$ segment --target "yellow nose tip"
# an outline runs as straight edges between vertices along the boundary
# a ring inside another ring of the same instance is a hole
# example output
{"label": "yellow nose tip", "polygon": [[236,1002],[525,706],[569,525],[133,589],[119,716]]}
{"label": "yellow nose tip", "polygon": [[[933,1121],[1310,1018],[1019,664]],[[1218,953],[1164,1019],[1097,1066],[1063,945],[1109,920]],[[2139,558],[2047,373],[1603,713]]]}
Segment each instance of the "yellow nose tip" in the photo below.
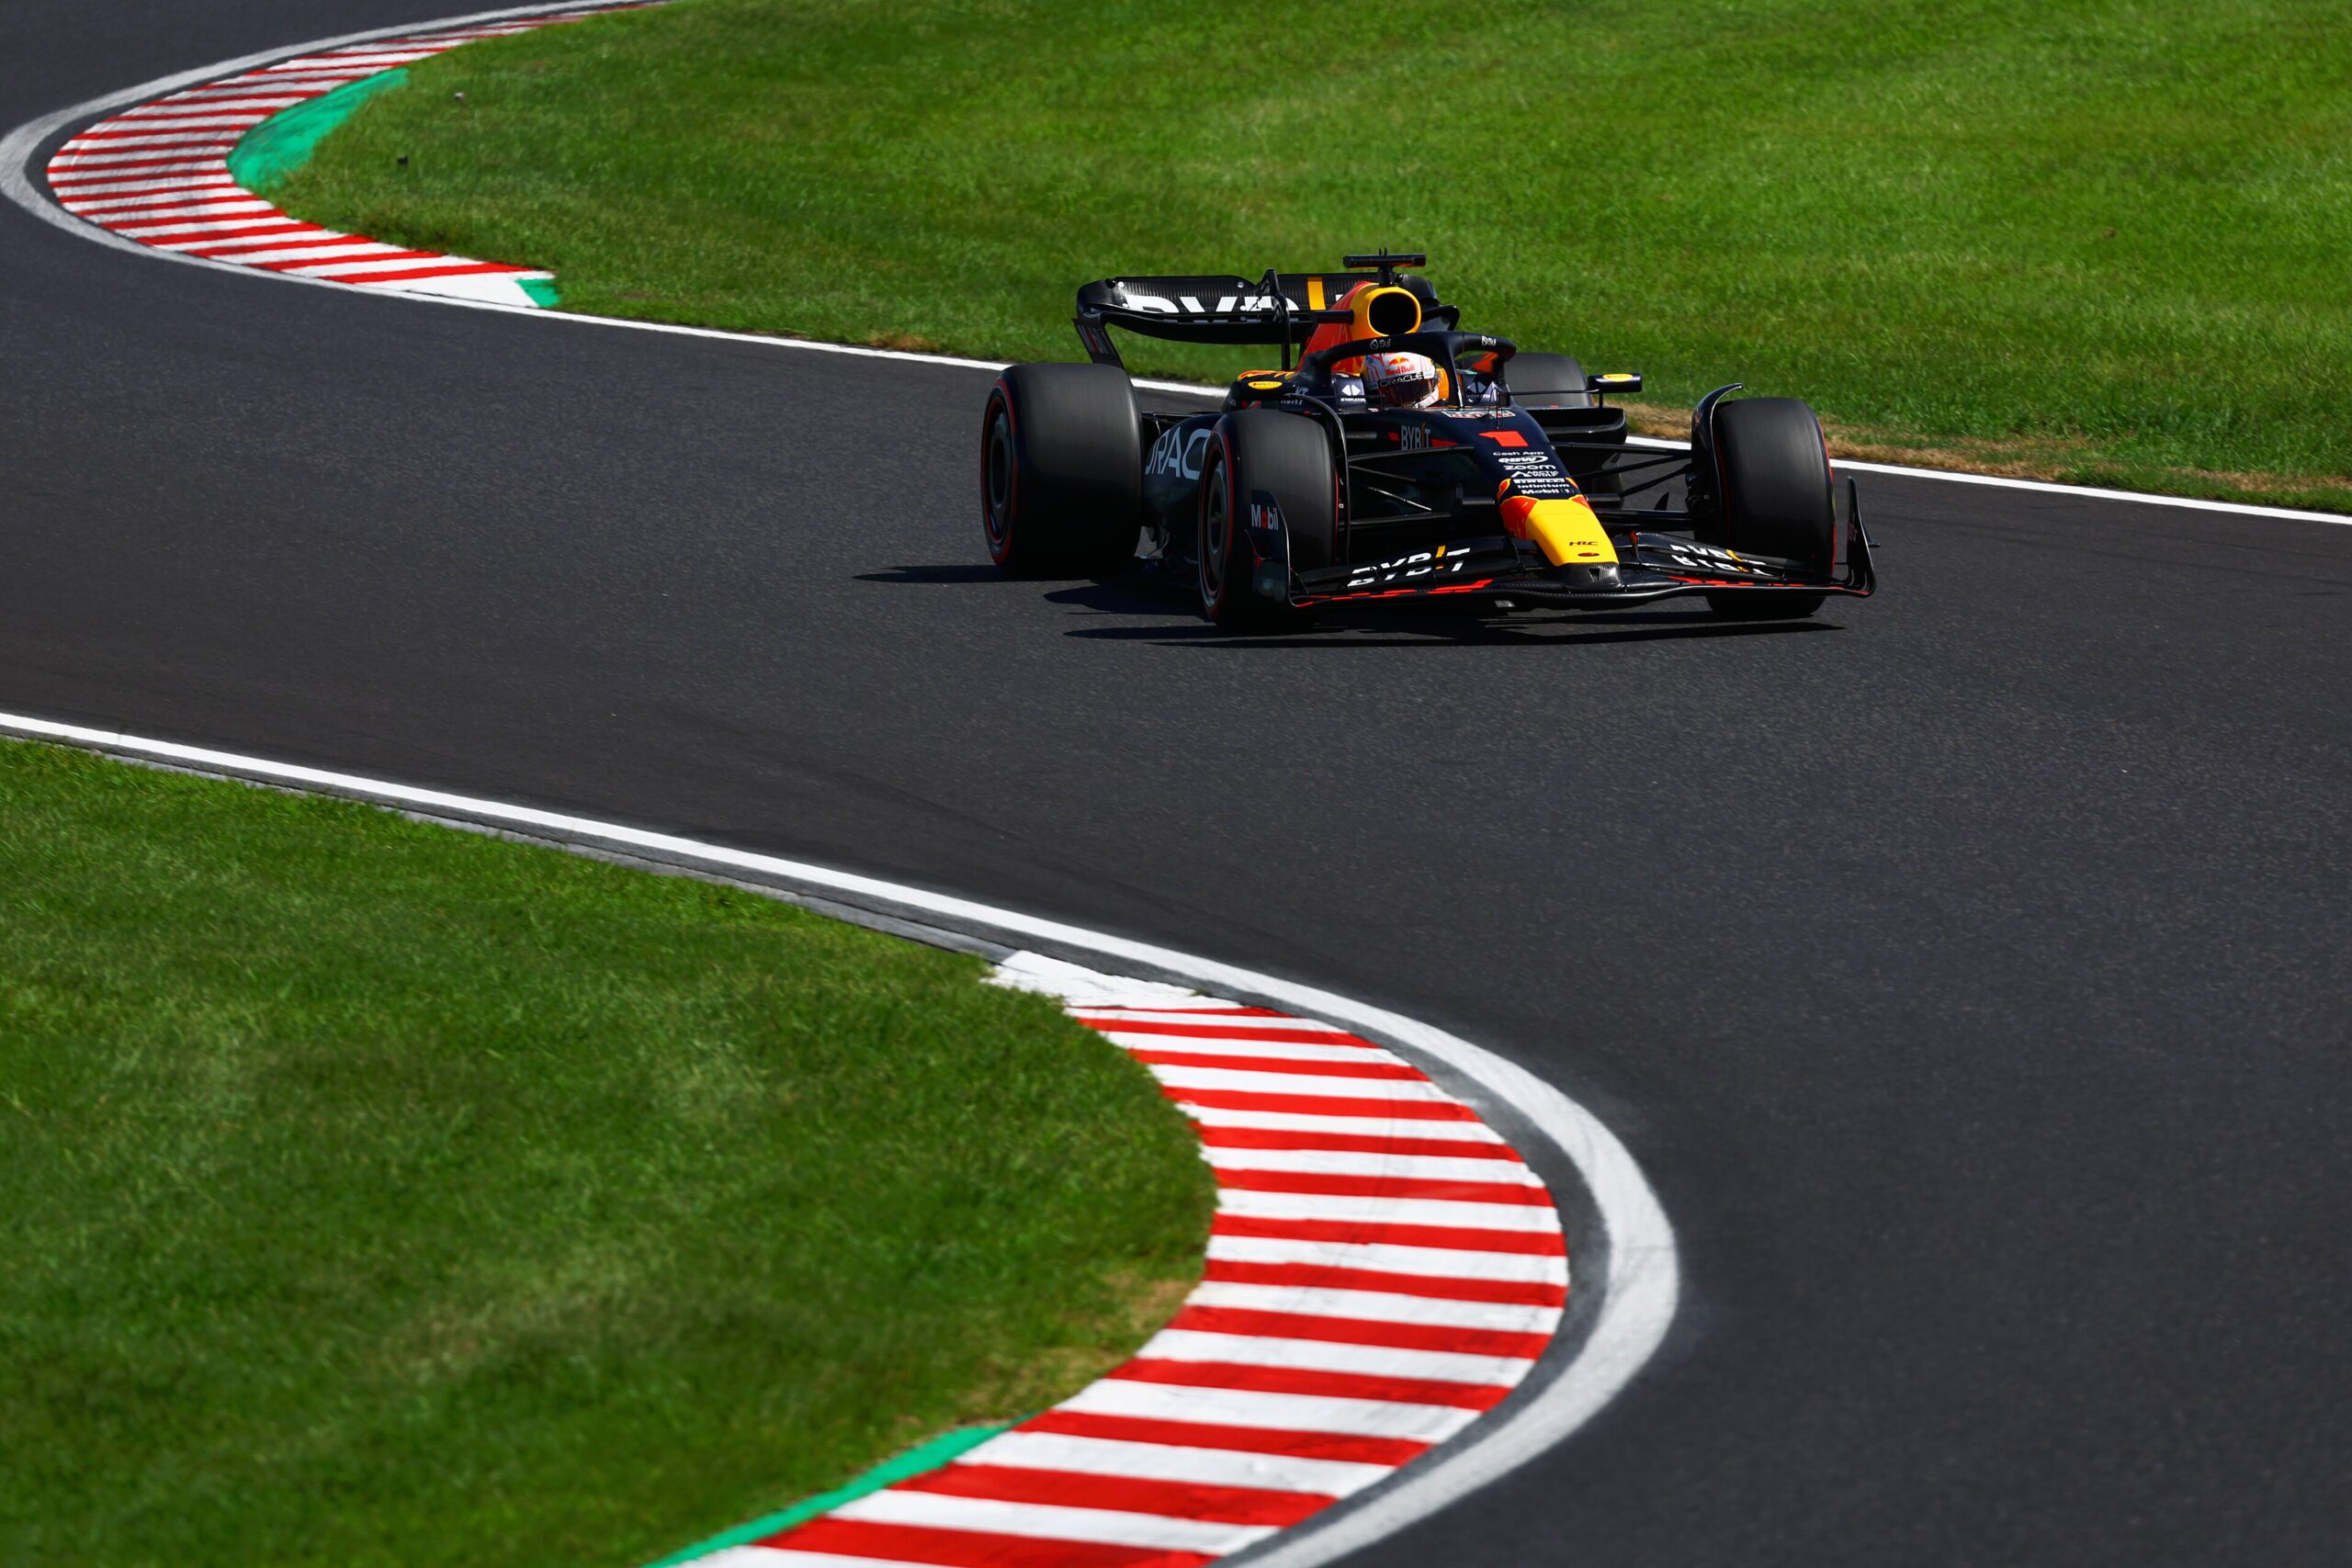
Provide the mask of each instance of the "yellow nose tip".
{"label": "yellow nose tip", "polygon": [[1584,497],[1538,500],[1514,496],[1505,498],[1506,512],[1520,511],[1520,525],[1510,531],[1537,544],[1551,565],[1616,563],[1619,558],[1597,516]]}

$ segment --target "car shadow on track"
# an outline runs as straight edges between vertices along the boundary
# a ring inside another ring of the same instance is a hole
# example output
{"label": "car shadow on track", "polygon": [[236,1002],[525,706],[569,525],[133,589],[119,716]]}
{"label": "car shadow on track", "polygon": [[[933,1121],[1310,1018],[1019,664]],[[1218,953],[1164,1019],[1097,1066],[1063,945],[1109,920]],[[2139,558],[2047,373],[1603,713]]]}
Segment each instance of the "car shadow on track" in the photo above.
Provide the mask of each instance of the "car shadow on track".
{"label": "car shadow on track", "polygon": [[1269,649],[1347,649],[1454,645],[1546,647],[1834,630],[1835,626],[1815,622],[1740,623],[1717,620],[1702,608],[1611,612],[1600,616],[1555,613],[1539,618],[1526,612],[1508,620],[1462,605],[1325,611],[1308,625],[1295,630],[1253,635],[1238,634],[1210,625],[1172,604],[1170,596],[1125,580],[1072,585],[1045,594],[1049,603],[1080,606],[1104,615],[1150,615],[1156,625],[1078,626],[1063,635],[1080,638],[1156,642],[1165,646],[1243,650]]}
{"label": "car shadow on track", "polygon": [[1836,631],[1836,626],[1814,623],[1731,623],[1683,616],[1674,625],[1624,626],[1624,617],[1614,617],[1609,626],[1572,626],[1557,620],[1515,626],[1478,622],[1425,626],[1400,624],[1319,623],[1308,630],[1260,636],[1238,635],[1210,626],[1081,627],[1065,633],[1071,637],[1152,642],[1160,646],[1240,651],[1269,649],[1340,650],[1456,646],[1546,648]]}
{"label": "car shadow on track", "polygon": [[903,566],[856,575],[855,581],[893,584],[974,584],[1012,581],[1001,569],[989,563],[965,562]]}
{"label": "car shadow on track", "polygon": [[[1611,612],[1578,616],[1556,613],[1540,619],[1528,613],[1509,621],[1463,606],[1329,611],[1297,630],[1255,635],[1238,635],[1196,619],[1173,592],[1125,576],[1053,587],[1031,583],[1047,603],[1080,608],[1095,617],[1150,617],[1150,624],[1087,625],[1065,632],[1071,637],[1159,643],[1163,646],[1241,650],[1270,649],[1348,649],[1453,645],[1544,647],[1835,631],[1836,626],[1812,621],[1750,623],[1721,621],[1698,607]],[[856,581],[897,584],[976,584],[1012,582],[998,568],[982,562],[908,565],[858,575]]]}

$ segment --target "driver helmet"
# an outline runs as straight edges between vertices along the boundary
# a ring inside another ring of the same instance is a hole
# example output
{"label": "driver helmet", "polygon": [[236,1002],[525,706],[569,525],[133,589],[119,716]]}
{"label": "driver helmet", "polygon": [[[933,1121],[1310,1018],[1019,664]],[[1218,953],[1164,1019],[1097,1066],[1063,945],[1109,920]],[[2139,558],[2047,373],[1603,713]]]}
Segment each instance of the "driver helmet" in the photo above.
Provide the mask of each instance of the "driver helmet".
{"label": "driver helmet", "polygon": [[1441,393],[1441,374],[1433,360],[1423,355],[1406,351],[1368,355],[1364,357],[1363,377],[1367,400],[1397,408],[1422,408],[1435,404]]}

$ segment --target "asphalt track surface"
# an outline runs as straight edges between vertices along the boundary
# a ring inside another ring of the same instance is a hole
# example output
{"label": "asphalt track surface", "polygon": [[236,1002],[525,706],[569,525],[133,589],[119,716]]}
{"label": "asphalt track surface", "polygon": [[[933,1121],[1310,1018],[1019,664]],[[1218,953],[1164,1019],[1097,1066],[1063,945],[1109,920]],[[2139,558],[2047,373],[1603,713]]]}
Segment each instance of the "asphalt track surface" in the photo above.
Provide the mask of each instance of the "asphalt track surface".
{"label": "asphalt track surface", "polygon": [[[972,468],[984,373],[599,329],[275,284],[110,252],[0,210],[0,706],[602,815],[900,877],[1326,984],[1427,1018],[1527,1063],[1604,1115],[1644,1161],[1682,1238],[1685,1304],[1661,1357],[1601,1418],[1522,1472],[1354,1560],[1368,1563],[2334,1563],[2352,1524],[2352,1358],[2342,1325],[2352,1151],[2343,1129],[2352,986],[2352,530],[1871,476],[1862,501],[1882,547],[1883,594],[1795,628],[1725,628],[1681,607],[1579,621],[1359,620],[1308,637],[1231,641],[1171,604],[1123,589],[1006,582],[982,568]],[[13,0],[0,11],[0,123],[247,50],[450,13],[449,0],[259,0],[175,5]]]}

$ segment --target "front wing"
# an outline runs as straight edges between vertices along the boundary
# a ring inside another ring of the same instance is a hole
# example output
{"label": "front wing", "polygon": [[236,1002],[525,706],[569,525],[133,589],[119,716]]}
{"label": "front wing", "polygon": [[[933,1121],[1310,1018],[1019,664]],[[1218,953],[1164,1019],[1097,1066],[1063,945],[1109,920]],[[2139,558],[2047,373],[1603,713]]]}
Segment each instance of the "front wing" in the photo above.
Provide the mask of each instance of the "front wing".
{"label": "front wing", "polygon": [[1838,492],[1840,522],[1846,535],[1847,555],[1843,574],[1826,578],[1792,560],[1732,551],[1676,534],[1642,530],[1623,515],[1605,519],[1620,560],[1614,567],[1550,567],[1524,543],[1501,536],[1469,538],[1374,564],[1328,568],[1290,577],[1279,565],[1261,566],[1279,580],[1261,582],[1261,591],[1301,607],[1410,599],[1469,597],[1600,610],[1687,594],[1759,593],[1869,596],[1876,588],[1871,543],[1860,520],[1851,479]]}

